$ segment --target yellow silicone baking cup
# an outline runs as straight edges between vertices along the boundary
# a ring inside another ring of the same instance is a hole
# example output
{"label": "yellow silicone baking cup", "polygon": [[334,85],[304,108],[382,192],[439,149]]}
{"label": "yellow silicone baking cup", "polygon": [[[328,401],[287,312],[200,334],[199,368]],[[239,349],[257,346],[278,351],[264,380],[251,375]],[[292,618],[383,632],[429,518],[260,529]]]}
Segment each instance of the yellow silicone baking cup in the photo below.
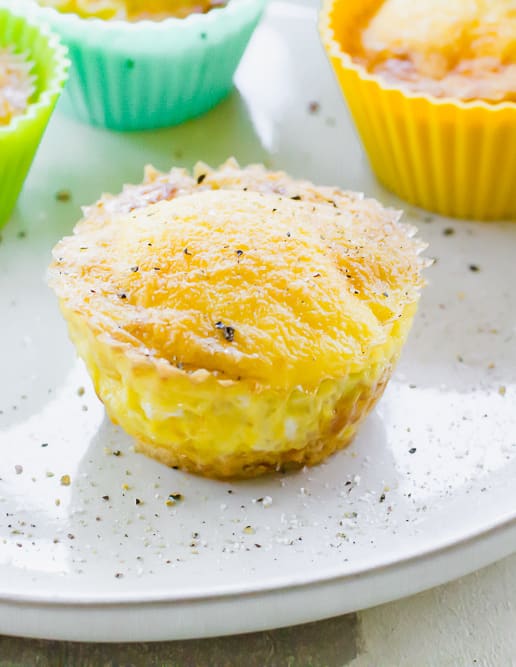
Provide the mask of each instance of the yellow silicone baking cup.
{"label": "yellow silicone baking cup", "polygon": [[508,102],[491,104],[481,101],[466,102],[407,91],[391,86],[353,62],[346,48],[356,30],[357,20],[374,0],[326,0],[321,11],[319,27],[322,40],[359,133],[373,170],[381,183],[400,197],[413,204],[446,216],[482,220],[516,220],[516,103]]}

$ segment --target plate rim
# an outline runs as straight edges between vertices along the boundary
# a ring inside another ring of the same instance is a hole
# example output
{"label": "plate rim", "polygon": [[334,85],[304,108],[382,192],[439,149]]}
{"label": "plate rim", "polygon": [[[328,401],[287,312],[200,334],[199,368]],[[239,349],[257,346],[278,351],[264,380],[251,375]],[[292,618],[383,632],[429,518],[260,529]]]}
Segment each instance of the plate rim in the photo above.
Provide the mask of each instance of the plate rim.
{"label": "plate rim", "polygon": [[[79,597],[44,593],[21,594],[0,592],[0,603],[14,603],[25,606],[40,604],[56,607],[91,607],[95,606],[110,607],[162,604],[175,604],[222,600],[275,593],[281,590],[286,590],[315,587],[332,583],[341,583],[360,578],[364,579],[404,567],[416,566],[426,560],[431,560],[441,556],[453,555],[453,552],[464,550],[478,542],[503,535],[516,527],[516,510],[505,518],[495,523],[470,532],[458,539],[451,537],[437,546],[419,551],[400,558],[393,557],[388,561],[356,568],[344,573],[335,568],[324,571],[318,576],[308,578],[297,575],[288,581],[277,576],[269,579],[262,585],[237,584],[225,585],[223,589],[214,588],[208,591],[192,590],[174,595],[169,589],[159,594],[154,592],[150,595],[146,593],[122,592],[114,598],[111,593],[104,596],[81,593]],[[505,556],[493,555],[485,564],[496,561]],[[516,545],[511,553],[516,553]]]}

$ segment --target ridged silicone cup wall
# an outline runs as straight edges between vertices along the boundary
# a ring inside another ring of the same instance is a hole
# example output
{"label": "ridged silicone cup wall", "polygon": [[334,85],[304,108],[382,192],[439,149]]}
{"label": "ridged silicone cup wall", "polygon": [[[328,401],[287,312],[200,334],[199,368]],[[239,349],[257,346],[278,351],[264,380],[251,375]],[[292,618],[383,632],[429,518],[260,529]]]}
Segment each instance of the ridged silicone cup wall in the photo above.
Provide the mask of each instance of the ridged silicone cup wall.
{"label": "ridged silicone cup wall", "polygon": [[228,6],[214,9],[205,14],[193,14],[184,19],[170,18],[160,22],[144,21],[134,22],[101,20],[96,18],[83,19],[72,13],[61,13],[51,8],[38,7],[41,18],[57,32],[68,47],[73,65],[63,101],[67,109],[80,119],[92,124],[118,130],[148,129],[175,125],[209,110],[230,93],[234,73],[250,38],[263,12],[265,0],[230,0]]}
{"label": "ridged silicone cup wall", "polygon": [[483,101],[463,102],[451,99],[438,99],[428,95],[406,92],[386,84],[354,63],[345,50],[346,36],[351,33],[358,13],[362,13],[370,0],[326,0],[319,20],[322,40],[355,123],[373,170],[381,183],[406,201],[443,215],[469,219],[490,220],[516,219],[516,103],[489,104]]}
{"label": "ridged silicone cup wall", "polygon": [[43,134],[61,91],[67,76],[68,62],[66,58],[66,50],[60,43],[57,37],[22,15],[18,15],[9,10],[14,5],[10,2],[0,2],[0,48],[10,47],[16,52],[25,54],[34,65],[32,73],[35,77],[35,92],[26,113],[16,117],[6,126],[0,126],[0,228],[7,222],[15,205]]}

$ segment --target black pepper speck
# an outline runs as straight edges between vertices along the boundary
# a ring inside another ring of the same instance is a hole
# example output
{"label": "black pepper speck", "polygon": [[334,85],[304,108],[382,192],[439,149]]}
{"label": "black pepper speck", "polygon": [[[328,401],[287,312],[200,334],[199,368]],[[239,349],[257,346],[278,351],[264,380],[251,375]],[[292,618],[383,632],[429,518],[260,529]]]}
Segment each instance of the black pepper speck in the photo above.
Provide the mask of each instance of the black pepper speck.
{"label": "black pepper speck", "polygon": [[226,325],[223,322],[219,321],[215,323],[215,328],[222,331],[225,339],[229,342],[234,342],[235,330],[233,327]]}
{"label": "black pepper speck", "polygon": [[70,191],[66,190],[61,190],[56,193],[55,198],[57,201],[65,203],[66,202],[70,201],[71,197]]}

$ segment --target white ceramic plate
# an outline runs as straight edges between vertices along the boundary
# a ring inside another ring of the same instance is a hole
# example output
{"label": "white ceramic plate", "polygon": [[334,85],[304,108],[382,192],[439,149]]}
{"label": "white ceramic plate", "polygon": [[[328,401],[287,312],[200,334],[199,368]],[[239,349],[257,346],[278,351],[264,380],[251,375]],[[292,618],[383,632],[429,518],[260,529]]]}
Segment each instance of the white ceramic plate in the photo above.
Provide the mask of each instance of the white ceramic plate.
{"label": "white ceramic plate", "polygon": [[[12,223],[5,229],[0,247],[0,633],[98,641],[176,639],[257,630],[318,619],[400,597],[463,574],[516,550],[516,465],[515,226],[445,221],[417,211],[407,211],[438,261],[428,273],[429,284],[406,351],[386,394],[352,446],[314,470],[242,483],[218,483],[170,470],[131,451],[131,440],[107,420],[82,364],[78,362],[44,276],[52,245],[73,226],[81,204],[93,202],[103,190],[118,191],[124,182],[138,182],[147,161],[165,169],[174,163],[192,165],[197,158],[216,164],[234,153],[242,163],[257,160],[318,182],[358,189],[396,206],[402,205],[378,187],[369,172],[318,39],[315,6],[280,2],[272,4],[248,51],[237,78],[239,91],[209,115],[179,128],[147,134],[116,134],[81,126],[57,112],[46,135]],[[185,499],[172,508],[164,503],[170,492],[180,492]],[[56,192],[70,191],[70,202],[57,201]],[[62,475],[70,475],[71,485],[61,484]]]}

